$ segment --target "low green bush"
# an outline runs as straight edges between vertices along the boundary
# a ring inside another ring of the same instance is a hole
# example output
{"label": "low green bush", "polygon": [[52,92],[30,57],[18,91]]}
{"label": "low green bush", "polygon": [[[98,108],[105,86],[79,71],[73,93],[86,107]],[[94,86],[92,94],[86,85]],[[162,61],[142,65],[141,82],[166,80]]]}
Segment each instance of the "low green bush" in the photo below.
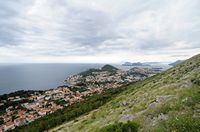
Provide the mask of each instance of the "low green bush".
{"label": "low green bush", "polygon": [[137,132],[138,130],[139,125],[134,122],[128,121],[127,123],[123,123],[119,122],[121,123],[115,122],[114,124],[106,126],[100,129],[99,132]]}
{"label": "low green bush", "polygon": [[192,115],[187,115],[188,114],[184,115],[180,115],[176,117],[174,117],[164,122],[163,122],[159,125],[158,129],[154,130],[156,131],[160,131],[162,130],[163,132],[167,131],[165,132],[173,132],[171,131],[178,132],[200,132],[200,122],[198,118],[192,118]]}

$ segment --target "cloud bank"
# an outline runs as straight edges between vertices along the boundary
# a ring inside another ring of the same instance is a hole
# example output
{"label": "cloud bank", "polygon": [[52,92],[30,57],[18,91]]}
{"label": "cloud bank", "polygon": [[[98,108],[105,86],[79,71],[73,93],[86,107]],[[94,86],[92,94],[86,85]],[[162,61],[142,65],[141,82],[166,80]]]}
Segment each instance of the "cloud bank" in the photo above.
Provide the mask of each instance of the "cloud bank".
{"label": "cloud bank", "polygon": [[0,1],[0,62],[74,62],[113,63],[125,61],[173,61],[177,59],[184,59],[200,52],[200,1],[198,0],[150,0],[103,0],[99,1],[95,0],[86,0],[88,1],[76,0],[71,1],[65,0],[34,0],[30,1],[22,0],[11,0],[7,1]]}

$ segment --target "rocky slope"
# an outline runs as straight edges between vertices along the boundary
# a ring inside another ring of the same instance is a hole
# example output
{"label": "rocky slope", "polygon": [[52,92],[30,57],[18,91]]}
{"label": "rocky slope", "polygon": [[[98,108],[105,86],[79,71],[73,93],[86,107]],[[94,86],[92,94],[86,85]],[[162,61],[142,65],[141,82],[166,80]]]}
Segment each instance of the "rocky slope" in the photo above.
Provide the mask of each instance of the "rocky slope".
{"label": "rocky slope", "polygon": [[86,115],[80,117],[75,120],[68,122],[51,130],[52,131],[71,132],[78,131],[89,132],[100,131],[107,126],[112,124],[116,124],[116,122],[121,122],[125,123],[129,121],[137,123],[139,126],[138,131],[200,131],[200,55],[196,55],[173,68],[144,80],[136,83],[132,85],[125,91],[115,98],[98,109],[91,112]]}

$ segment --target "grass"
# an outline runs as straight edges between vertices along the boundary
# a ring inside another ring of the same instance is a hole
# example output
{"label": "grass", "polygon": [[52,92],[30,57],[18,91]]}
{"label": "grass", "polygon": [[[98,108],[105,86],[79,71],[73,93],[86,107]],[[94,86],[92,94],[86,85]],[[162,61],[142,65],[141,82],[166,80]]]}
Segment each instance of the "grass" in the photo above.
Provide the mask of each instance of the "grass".
{"label": "grass", "polygon": [[115,123],[102,128],[96,131],[101,132],[137,132],[138,130],[139,125],[134,122],[130,122],[130,121],[126,123],[122,123],[116,122]]}
{"label": "grass", "polygon": [[[77,118],[78,121],[71,121],[64,124],[51,130],[53,131],[70,132],[79,131],[88,132],[92,132],[100,130],[111,126],[116,124],[120,122],[122,115],[130,115],[134,116],[132,121],[139,125],[138,131],[153,131],[162,131],[175,131],[179,132],[185,131],[187,132],[200,131],[200,88],[199,84],[194,81],[199,79],[200,73],[200,55],[197,55],[183,63],[162,73],[138,82],[128,87],[128,89],[119,94],[119,95],[96,110],[91,112],[87,115],[83,116]],[[173,96],[160,102],[156,102],[156,98],[159,96]],[[155,108],[151,109],[149,107],[152,103],[156,104]],[[167,118],[165,119],[160,119],[160,114]],[[122,105],[124,101],[128,105]]]}

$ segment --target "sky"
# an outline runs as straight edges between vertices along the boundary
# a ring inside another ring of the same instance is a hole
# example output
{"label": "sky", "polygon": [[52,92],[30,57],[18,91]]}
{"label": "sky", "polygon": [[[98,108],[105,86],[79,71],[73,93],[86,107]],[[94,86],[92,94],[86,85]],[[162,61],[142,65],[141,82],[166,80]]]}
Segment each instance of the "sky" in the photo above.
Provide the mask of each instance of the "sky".
{"label": "sky", "polygon": [[170,62],[180,59],[186,59],[196,54],[200,53],[200,0],[111,0],[0,0],[0,63],[50,63],[48,62],[58,63],[119,63],[127,61],[136,62],[153,61]]}

